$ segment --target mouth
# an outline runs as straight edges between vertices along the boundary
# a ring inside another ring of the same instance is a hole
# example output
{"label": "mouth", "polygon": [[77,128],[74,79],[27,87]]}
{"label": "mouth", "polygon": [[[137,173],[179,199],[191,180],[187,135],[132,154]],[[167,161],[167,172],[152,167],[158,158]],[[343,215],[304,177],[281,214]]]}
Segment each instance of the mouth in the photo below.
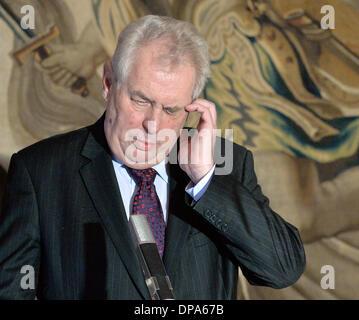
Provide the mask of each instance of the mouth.
{"label": "mouth", "polygon": [[136,147],[137,148],[143,151],[146,151],[152,149],[155,145],[155,143],[150,143],[146,141],[144,141],[138,140],[135,136],[134,138],[134,143]]}

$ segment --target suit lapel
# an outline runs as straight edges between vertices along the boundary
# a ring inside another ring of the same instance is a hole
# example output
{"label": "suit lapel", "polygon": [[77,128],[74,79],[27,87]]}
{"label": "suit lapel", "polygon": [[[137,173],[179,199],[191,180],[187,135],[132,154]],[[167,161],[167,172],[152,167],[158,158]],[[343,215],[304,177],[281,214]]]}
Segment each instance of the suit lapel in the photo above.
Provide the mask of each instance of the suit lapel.
{"label": "suit lapel", "polygon": [[142,270],[136,254],[136,250],[132,240],[126,215],[117,181],[112,163],[112,158],[106,140],[103,129],[104,116],[90,128],[90,133],[82,151],[82,155],[92,160],[80,169],[80,172],[90,196],[103,223],[104,228],[107,232],[119,254],[132,280],[139,291],[145,299],[150,299],[149,293],[145,283]]}

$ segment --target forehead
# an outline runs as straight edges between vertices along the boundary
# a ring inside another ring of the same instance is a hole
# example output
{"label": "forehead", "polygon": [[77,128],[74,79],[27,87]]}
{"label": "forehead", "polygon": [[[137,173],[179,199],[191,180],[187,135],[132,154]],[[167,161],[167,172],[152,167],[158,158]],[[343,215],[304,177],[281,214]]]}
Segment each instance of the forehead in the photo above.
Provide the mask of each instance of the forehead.
{"label": "forehead", "polygon": [[185,103],[190,103],[192,96],[195,79],[195,69],[190,63],[179,64],[170,62],[169,59],[165,59],[164,51],[160,44],[156,43],[142,47],[137,54],[127,78],[128,86],[130,90],[139,91],[146,95],[147,97],[160,103],[158,100],[166,100],[161,103],[176,103],[179,100],[185,100]]}

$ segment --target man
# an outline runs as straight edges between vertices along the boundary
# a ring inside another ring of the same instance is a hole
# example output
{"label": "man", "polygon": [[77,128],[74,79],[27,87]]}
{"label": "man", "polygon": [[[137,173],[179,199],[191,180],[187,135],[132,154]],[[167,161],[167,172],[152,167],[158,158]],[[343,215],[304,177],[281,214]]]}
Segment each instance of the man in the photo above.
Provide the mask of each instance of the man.
{"label": "man", "polygon": [[[177,299],[235,299],[239,266],[251,284],[282,288],[293,284],[301,275],[305,266],[305,256],[298,230],[272,211],[256,180],[251,152],[235,144],[232,157],[225,161],[233,161],[233,170],[227,175],[215,175],[213,131],[216,127],[216,112],[214,104],[199,97],[209,73],[208,49],[205,42],[190,24],[166,17],[146,16],[127,26],[119,36],[118,45],[111,63],[105,63],[103,78],[103,95],[107,107],[104,116],[91,126],[41,141],[13,155],[11,161],[0,221],[0,299],[87,299],[149,299],[149,295],[131,237],[128,224],[129,214],[146,214]],[[199,111],[200,119],[195,134],[190,138],[182,130],[189,112]],[[35,283],[32,288],[23,281],[25,271],[33,268]],[[167,161],[170,150],[177,152],[178,163]]]}

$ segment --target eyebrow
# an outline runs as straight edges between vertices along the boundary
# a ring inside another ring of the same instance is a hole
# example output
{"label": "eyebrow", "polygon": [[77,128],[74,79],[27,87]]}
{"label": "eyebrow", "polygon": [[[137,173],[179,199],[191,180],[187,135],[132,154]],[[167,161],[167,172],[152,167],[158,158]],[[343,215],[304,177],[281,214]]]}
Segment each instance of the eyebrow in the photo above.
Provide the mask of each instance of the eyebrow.
{"label": "eyebrow", "polygon": [[152,105],[155,104],[155,101],[150,99],[143,94],[142,92],[136,90],[134,91],[130,91],[130,96],[133,97],[131,96],[136,96],[151,103]]}
{"label": "eyebrow", "polygon": [[[144,95],[141,91],[135,90],[133,91],[129,90],[130,96],[136,96],[144,100],[149,102],[153,105],[156,104],[156,101],[152,100]],[[162,108],[165,109],[169,110],[173,112],[178,111],[185,108],[185,106],[181,107],[182,106],[163,106],[162,104]]]}

